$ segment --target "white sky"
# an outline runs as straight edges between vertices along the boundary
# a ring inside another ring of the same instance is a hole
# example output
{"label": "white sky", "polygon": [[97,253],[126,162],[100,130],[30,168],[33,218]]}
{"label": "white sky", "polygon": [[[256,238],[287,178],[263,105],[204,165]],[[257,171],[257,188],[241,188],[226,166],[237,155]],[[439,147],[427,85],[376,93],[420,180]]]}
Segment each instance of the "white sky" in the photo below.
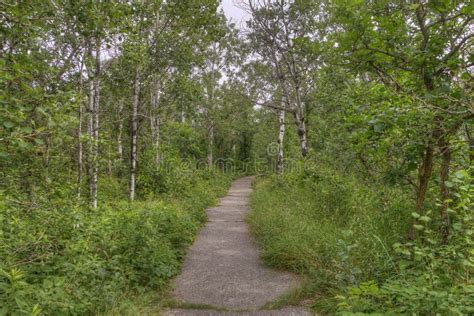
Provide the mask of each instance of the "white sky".
{"label": "white sky", "polygon": [[249,15],[243,10],[239,7],[239,3],[245,2],[245,0],[222,0],[222,7],[226,16],[228,20],[230,20],[235,23],[238,28],[243,28],[245,21],[249,19]]}

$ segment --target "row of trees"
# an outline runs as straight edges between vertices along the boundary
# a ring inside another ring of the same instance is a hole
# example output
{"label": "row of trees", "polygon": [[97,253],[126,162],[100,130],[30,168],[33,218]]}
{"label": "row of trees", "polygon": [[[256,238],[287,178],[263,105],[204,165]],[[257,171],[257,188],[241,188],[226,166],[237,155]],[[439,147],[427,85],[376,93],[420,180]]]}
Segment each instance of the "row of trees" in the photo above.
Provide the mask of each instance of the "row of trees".
{"label": "row of trees", "polygon": [[[2,4],[2,74],[3,108],[0,115],[2,172],[6,180],[1,187],[9,193],[25,194],[33,205],[39,196],[54,191],[52,187],[69,188],[76,193],[79,201],[88,201],[93,208],[97,208],[100,194],[101,175],[127,181],[129,200],[136,199],[141,169],[144,175],[147,166],[157,170],[165,157],[207,159],[207,165],[213,165],[216,153],[223,157],[244,155],[249,142],[244,128],[236,127],[239,122],[250,122],[250,103],[241,96],[241,84],[234,81],[233,67],[242,60],[244,54],[234,26],[227,23],[216,1],[183,2],[179,1],[101,2],[37,2]],[[223,120],[233,116],[234,124],[229,128]],[[243,101],[243,110],[230,106]]]}
{"label": "row of trees", "polygon": [[[446,202],[449,198],[449,178],[451,169],[472,164],[472,121],[474,114],[472,99],[472,46],[474,34],[472,21],[473,5],[463,1],[414,1],[410,3],[393,1],[337,1],[330,3],[323,1],[275,1],[257,0],[247,2],[243,7],[251,16],[246,29],[247,41],[253,52],[253,76],[259,80],[248,81],[258,92],[253,100],[278,115],[279,130],[277,140],[279,147],[277,170],[283,172],[283,142],[285,130],[285,112],[292,115],[299,140],[301,156],[306,157],[311,147],[317,156],[324,153],[322,143],[330,143],[341,150],[330,155],[340,155],[353,162],[348,155],[349,151],[370,175],[386,176],[391,174],[399,184],[413,185],[416,212],[423,215],[426,197],[432,181],[438,183],[439,212],[444,238],[448,238],[450,225]],[[413,229],[409,236],[414,237],[417,230]],[[355,140],[348,147],[347,139]],[[323,128],[329,128],[329,134]],[[330,157],[337,160],[341,157]]]}
{"label": "row of trees", "polygon": [[212,165],[216,155],[243,160],[260,155],[257,146],[250,150],[252,139],[273,130],[278,146],[276,170],[281,173],[284,169],[285,125],[291,116],[298,140],[300,156],[307,157],[311,151],[319,155],[326,144],[355,156],[368,174],[395,174],[398,182],[413,185],[417,212],[421,214],[435,171],[445,236],[449,235],[449,218],[446,201],[449,196],[448,177],[453,166],[472,163],[472,44],[473,38],[472,5],[464,1],[413,2],[295,1],[250,0],[241,5],[251,17],[241,34],[218,13],[216,0],[185,3],[181,1],[103,2],[72,3],[68,1],[3,4],[1,49],[2,61],[3,108],[1,112],[2,164],[6,180],[4,190],[20,190],[33,202],[35,193],[49,190],[50,183],[61,181],[53,171],[64,166],[78,175],[75,185],[64,173],[61,180],[76,187],[77,197],[87,199],[97,208],[99,173],[128,177],[130,200],[135,200],[139,159],[150,160],[156,168],[165,155],[163,139],[172,140],[172,134],[163,137],[162,128],[167,125],[171,133],[179,126],[188,126],[199,136],[199,150],[187,144],[181,151],[196,159],[206,157],[207,165]]}

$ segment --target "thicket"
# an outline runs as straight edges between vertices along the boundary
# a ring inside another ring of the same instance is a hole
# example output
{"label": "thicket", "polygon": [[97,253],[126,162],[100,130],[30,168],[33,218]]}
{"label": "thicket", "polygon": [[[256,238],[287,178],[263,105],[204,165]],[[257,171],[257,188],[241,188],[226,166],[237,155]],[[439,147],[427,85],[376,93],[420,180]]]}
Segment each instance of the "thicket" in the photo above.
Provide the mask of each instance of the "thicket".
{"label": "thicket", "polygon": [[[417,313],[470,314],[474,309],[472,271],[474,260],[472,249],[472,201],[474,193],[468,171],[459,171],[453,176],[452,183],[457,192],[450,202],[451,225],[454,236],[445,244],[439,230],[441,225],[432,210],[422,217],[413,211],[413,203],[407,191],[400,187],[367,182],[352,174],[346,174],[326,166],[326,167],[262,178],[257,181],[252,199],[252,212],[248,219],[256,238],[263,247],[262,259],[272,266],[296,272],[304,276],[304,285],[297,297],[311,299],[313,308],[319,312],[348,314],[357,313],[386,313],[390,314]],[[407,241],[407,234],[414,219],[418,219],[416,227],[420,235],[416,240]],[[436,207],[434,202],[429,209]]]}
{"label": "thicket", "polygon": [[[165,289],[168,280],[178,272],[186,247],[191,244],[198,229],[206,218],[204,209],[216,201],[216,197],[225,193],[230,177],[217,171],[180,170],[175,172],[187,172],[186,186],[183,181],[161,191],[160,195],[131,204],[125,199],[119,199],[111,193],[103,198],[104,202],[96,209],[91,209],[84,205],[78,205],[75,199],[67,199],[68,195],[75,194],[63,188],[57,188],[59,197],[48,196],[32,205],[24,205],[18,195],[3,195],[0,207],[0,258],[0,313],[5,314],[74,314],[103,313],[112,309],[120,313],[125,303],[135,296]],[[103,192],[114,192],[117,187],[126,190],[114,177],[102,180]]]}

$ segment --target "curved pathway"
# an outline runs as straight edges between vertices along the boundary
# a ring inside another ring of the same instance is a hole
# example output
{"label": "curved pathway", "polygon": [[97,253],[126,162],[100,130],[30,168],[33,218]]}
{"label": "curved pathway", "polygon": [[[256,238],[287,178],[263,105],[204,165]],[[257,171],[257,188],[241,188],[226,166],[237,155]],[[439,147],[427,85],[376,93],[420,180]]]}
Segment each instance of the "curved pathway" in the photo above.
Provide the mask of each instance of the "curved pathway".
{"label": "curved pathway", "polygon": [[209,220],[199,234],[193,246],[189,249],[180,275],[175,279],[173,295],[178,302],[189,304],[208,305],[218,309],[230,310],[235,312],[220,312],[216,311],[176,309],[167,311],[165,315],[238,315],[242,314],[249,315],[310,315],[303,309],[294,307],[276,311],[264,311],[258,310],[264,305],[276,299],[298,285],[298,281],[292,274],[274,270],[264,266],[259,258],[259,250],[250,235],[248,226],[245,221],[245,216],[249,209],[248,205],[251,188],[252,177],[246,177],[234,181],[226,197],[222,198],[217,206],[207,210]]}

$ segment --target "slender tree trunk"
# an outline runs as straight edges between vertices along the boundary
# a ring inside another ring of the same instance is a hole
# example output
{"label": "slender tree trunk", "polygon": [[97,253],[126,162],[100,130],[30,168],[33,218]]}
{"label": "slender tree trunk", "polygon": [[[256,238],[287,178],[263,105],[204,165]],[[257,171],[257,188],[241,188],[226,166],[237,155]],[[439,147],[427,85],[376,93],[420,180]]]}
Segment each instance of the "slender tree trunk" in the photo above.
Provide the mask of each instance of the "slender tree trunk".
{"label": "slender tree trunk", "polygon": [[209,168],[211,168],[213,164],[213,156],[214,138],[214,126],[212,121],[211,119],[210,125],[208,131],[208,148],[207,163]]}
{"label": "slender tree trunk", "polygon": [[92,177],[93,171],[93,167],[94,135],[94,114],[93,116],[94,110],[94,87],[93,78],[89,82],[88,108],[87,110],[88,114],[87,123],[87,132],[88,136],[87,145],[87,163],[86,167],[89,189],[89,199],[92,203],[93,193]]}
{"label": "slender tree trunk", "polygon": [[[276,169],[278,174],[282,174],[283,173],[284,165],[284,158],[283,147],[284,143],[285,127],[285,110],[280,110],[278,119],[279,125],[279,130],[277,143],[278,143],[277,164]],[[281,105],[284,106],[284,104]]]}
{"label": "slender tree trunk", "polygon": [[97,186],[99,175],[99,132],[100,124],[99,120],[100,100],[100,78],[99,80],[100,72],[100,46],[101,45],[97,44],[95,54],[95,71],[93,83],[93,103],[92,118],[93,122],[92,131],[92,175],[90,183],[91,203],[93,208],[97,208]]}
{"label": "slender tree trunk", "polygon": [[100,94],[100,80],[99,78],[101,69],[100,52],[100,45],[97,43],[95,54],[95,68],[93,80],[90,81],[89,102],[89,118],[88,122],[89,142],[88,165],[90,199],[92,208],[97,208],[97,189],[98,185],[99,159],[99,130],[100,124],[99,120]]}
{"label": "slender tree trunk", "polygon": [[119,117],[118,122],[117,141],[117,151],[118,157],[120,161],[123,161],[123,145],[122,141],[123,129],[123,111],[124,105],[122,101],[123,100],[120,100],[118,108],[118,115]]}
{"label": "slender tree trunk", "polygon": [[423,212],[425,199],[430,177],[432,173],[433,167],[434,149],[432,144],[428,144],[425,149],[424,157],[419,169],[418,174],[418,184],[416,200],[416,209],[417,213],[422,214]]}
{"label": "slender tree trunk", "polygon": [[83,110],[82,100],[83,99],[79,100],[79,106],[78,121],[79,119],[77,135],[78,147],[78,155],[77,160],[78,158],[78,162],[77,189],[77,198],[80,199],[81,197],[82,182],[83,176],[83,147],[81,138],[82,136],[82,130]]}
{"label": "slender tree trunk", "polygon": [[77,162],[78,166],[77,185],[77,198],[80,199],[81,197],[82,190],[83,168],[84,170],[83,163],[83,155],[84,157],[83,150],[82,135],[82,131],[83,111],[84,113],[82,93],[83,89],[83,77],[82,73],[83,73],[84,60],[82,60],[79,75],[80,75],[79,86],[79,91],[78,96],[79,100],[78,122],[77,139],[78,146],[77,150]]}
{"label": "slender tree trunk", "polygon": [[159,165],[161,159],[160,154],[159,148],[160,144],[160,129],[161,125],[160,116],[158,112],[160,99],[160,83],[156,77],[154,80],[154,88],[152,92],[151,101],[151,108],[150,123],[152,135],[153,148],[154,152],[154,160],[156,165]]}
{"label": "slender tree trunk", "polygon": [[91,175],[92,165],[92,147],[94,119],[93,117],[94,107],[94,89],[93,82],[94,81],[90,80],[88,90],[89,88],[88,96],[87,119],[87,133],[88,137],[87,146],[87,164],[86,168],[88,179]]}
{"label": "slender tree trunk", "polygon": [[131,127],[131,156],[130,179],[129,198],[132,202],[135,198],[136,175],[137,169],[137,142],[138,120],[139,97],[140,93],[140,74],[137,70],[134,82],[134,90],[132,110]]}
{"label": "slender tree trunk", "polygon": [[308,152],[307,132],[304,111],[304,105],[301,98],[300,92],[298,87],[296,87],[295,90],[296,100],[296,104],[297,108],[295,112],[296,113],[295,118],[296,123],[297,127],[297,131],[300,141],[300,146],[301,152],[303,157],[306,157]]}
{"label": "slender tree trunk", "polygon": [[440,208],[439,208],[442,225],[441,231],[443,239],[446,243],[450,233],[450,222],[449,215],[447,211],[448,207],[447,200],[449,196],[449,192],[448,188],[446,184],[449,178],[450,167],[451,157],[451,152],[447,138],[447,135],[444,135],[439,138],[438,145],[442,159],[440,168],[439,172],[440,176]]}
{"label": "slender tree trunk", "polygon": [[307,141],[307,133],[304,118],[301,113],[300,109],[296,109],[293,113],[294,114],[295,124],[297,128],[297,132],[299,139],[300,143],[300,147],[301,153],[303,157],[307,157],[306,156],[308,152]]}
{"label": "slender tree trunk", "polygon": [[[416,194],[416,212],[421,215],[424,211],[424,203],[429,182],[432,173],[434,160],[434,150],[433,145],[430,141],[426,146],[422,162],[419,167],[418,172],[418,184]],[[413,240],[416,236],[416,229],[412,226],[409,232],[409,238]]]}

